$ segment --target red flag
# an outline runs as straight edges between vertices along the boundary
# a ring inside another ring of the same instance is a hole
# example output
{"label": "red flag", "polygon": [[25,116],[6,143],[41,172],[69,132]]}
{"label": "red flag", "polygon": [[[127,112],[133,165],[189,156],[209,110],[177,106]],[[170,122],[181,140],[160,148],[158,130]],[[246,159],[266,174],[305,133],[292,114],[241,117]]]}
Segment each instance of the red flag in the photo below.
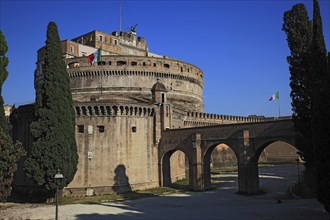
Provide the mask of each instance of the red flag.
{"label": "red flag", "polygon": [[92,65],[94,58],[95,58],[94,53],[93,53],[88,56],[88,57],[90,65]]}

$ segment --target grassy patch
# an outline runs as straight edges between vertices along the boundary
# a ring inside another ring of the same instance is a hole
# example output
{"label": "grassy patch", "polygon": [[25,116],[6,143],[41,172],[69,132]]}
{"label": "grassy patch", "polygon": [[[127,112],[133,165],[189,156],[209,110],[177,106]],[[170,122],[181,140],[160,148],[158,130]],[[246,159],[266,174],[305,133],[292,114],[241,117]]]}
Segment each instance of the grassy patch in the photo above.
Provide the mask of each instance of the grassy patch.
{"label": "grassy patch", "polygon": [[[178,193],[183,192],[183,191],[171,188],[163,187],[156,187],[158,188],[154,188],[143,190],[139,190],[126,193],[122,194],[117,194],[97,195],[91,196],[69,197],[63,197],[59,199],[59,204],[63,205],[66,204],[98,204],[108,202],[139,199],[143,198],[161,196],[169,194]],[[54,202],[50,204],[55,204],[55,202]]]}
{"label": "grassy patch", "polygon": [[212,175],[225,174],[236,172],[238,171],[238,170],[237,166],[230,166],[226,167],[212,167],[211,169],[211,173]]}

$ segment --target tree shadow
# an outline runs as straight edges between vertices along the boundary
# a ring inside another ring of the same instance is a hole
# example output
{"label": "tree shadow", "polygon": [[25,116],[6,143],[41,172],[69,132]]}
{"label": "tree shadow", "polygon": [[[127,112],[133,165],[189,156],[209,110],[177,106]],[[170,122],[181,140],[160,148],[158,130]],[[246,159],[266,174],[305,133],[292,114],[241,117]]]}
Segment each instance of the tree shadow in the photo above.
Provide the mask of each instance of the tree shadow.
{"label": "tree shadow", "polygon": [[126,174],[126,167],[122,164],[121,164],[117,166],[114,171],[115,173],[115,178],[114,176],[115,183],[112,187],[115,193],[121,194],[131,192],[132,190],[131,186],[130,185],[128,176]]}
{"label": "tree shadow", "polygon": [[145,213],[138,210],[138,209],[128,205],[120,205],[116,203],[103,203],[101,204],[96,204],[98,205],[108,207],[110,212],[112,208],[116,209],[117,208],[124,209],[121,213],[113,214],[108,214],[110,213],[105,214],[96,213],[82,214],[75,215],[76,219],[83,220],[88,220],[111,219],[126,219],[134,217],[137,217],[145,214]]}
{"label": "tree shadow", "polygon": [[120,195],[124,200],[129,199],[127,200],[138,199],[148,197],[154,197],[157,195],[150,193],[145,193],[137,191],[133,191],[131,186],[129,182],[129,178],[126,174],[126,167],[122,164],[121,164],[117,166],[114,171],[115,173],[114,181],[115,181],[114,185],[112,187],[113,191],[117,194],[121,194]]}

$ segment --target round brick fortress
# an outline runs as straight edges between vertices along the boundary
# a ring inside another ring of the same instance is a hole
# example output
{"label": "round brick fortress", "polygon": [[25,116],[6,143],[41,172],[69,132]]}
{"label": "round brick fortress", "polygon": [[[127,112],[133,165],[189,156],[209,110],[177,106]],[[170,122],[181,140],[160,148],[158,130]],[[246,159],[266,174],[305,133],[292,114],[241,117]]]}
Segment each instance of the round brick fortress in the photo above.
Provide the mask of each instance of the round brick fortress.
{"label": "round brick fortress", "polygon": [[167,102],[173,105],[173,108],[185,111],[192,111],[203,112],[203,105],[202,92],[204,83],[203,76],[203,72],[196,66],[174,59],[165,57],[161,58],[124,55],[104,55],[99,63],[91,65],[87,57],[72,58],[66,59],[66,61],[71,82],[71,88],[74,101],[82,102],[107,100],[120,103],[124,102],[132,103],[141,102],[149,103],[152,101],[151,92],[152,86],[158,81],[164,84],[167,90]]}

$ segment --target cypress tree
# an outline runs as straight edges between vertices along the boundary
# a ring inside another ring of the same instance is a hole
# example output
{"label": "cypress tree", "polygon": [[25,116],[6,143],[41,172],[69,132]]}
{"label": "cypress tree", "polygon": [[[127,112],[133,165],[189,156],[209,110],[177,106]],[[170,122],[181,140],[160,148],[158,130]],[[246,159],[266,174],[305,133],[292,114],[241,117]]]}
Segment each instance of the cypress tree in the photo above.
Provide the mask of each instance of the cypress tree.
{"label": "cypress tree", "polygon": [[30,154],[25,163],[25,169],[28,175],[44,190],[49,193],[47,196],[51,196],[55,191],[56,188],[54,176],[59,168],[64,177],[60,185],[61,188],[65,186],[71,182],[76,172],[78,159],[77,148],[75,138],[75,115],[72,102],[69,77],[66,71],[66,66],[63,59],[59,35],[55,22],[49,22],[47,29],[47,37],[45,51],[43,70],[42,75],[35,79],[36,98],[35,109],[35,115],[36,119],[30,126],[34,141]]}
{"label": "cypress tree", "polygon": [[7,57],[5,55],[8,50],[8,48],[7,43],[3,34],[1,30],[0,31],[0,126],[3,130],[4,132],[8,133],[8,128],[7,121],[5,117],[3,105],[4,105],[4,101],[2,97],[2,88],[3,84],[6,79],[8,75],[6,68],[9,62]]}
{"label": "cypress tree", "polygon": [[[297,4],[292,7],[292,9],[284,13],[284,22],[282,28],[282,30],[286,33],[288,45],[291,52],[287,59],[289,64],[291,93],[290,94],[292,101],[293,118],[296,135],[295,139],[297,148],[300,150],[301,156],[305,163],[307,173],[312,173],[307,171],[313,167],[313,150],[311,132],[312,101],[311,103],[312,93],[311,85],[312,79],[312,65],[311,61],[312,53],[312,26],[306,9],[303,4]],[[310,177],[306,176],[306,180]]]}
{"label": "cypress tree", "polygon": [[313,84],[312,89],[313,95],[312,100],[313,104],[312,109],[312,138],[314,149],[314,158],[317,176],[317,181],[318,185],[317,190],[317,196],[319,201],[324,204],[327,211],[330,212],[330,163],[329,159],[330,155],[330,116],[329,105],[330,97],[328,92],[329,90],[329,73],[328,68],[327,53],[324,40],[322,26],[322,22],[319,5],[317,0],[313,0]]}
{"label": "cypress tree", "polygon": [[17,168],[17,163],[20,157],[24,155],[24,151],[20,143],[13,143],[8,133],[7,121],[6,121],[4,113],[3,99],[1,93],[3,84],[8,75],[6,68],[8,64],[8,59],[5,55],[8,49],[3,33],[0,30],[0,153],[0,201],[5,202],[7,198],[11,192],[11,186],[13,179],[13,175]]}

